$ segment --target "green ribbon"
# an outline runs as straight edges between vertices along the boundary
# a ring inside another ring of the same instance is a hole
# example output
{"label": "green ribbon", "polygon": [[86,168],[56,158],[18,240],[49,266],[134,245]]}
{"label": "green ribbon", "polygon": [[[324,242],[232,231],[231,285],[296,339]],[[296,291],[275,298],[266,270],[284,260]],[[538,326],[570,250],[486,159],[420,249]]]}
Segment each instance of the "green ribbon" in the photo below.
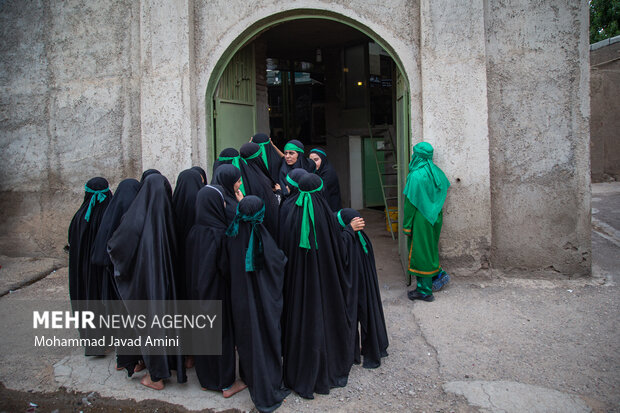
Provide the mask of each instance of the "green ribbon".
{"label": "green ribbon", "polygon": [[[367,244],[361,233],[361,231],[356,231],[359,240],[363,248],[365,253],[368,254]],[[337,214],[337,217],[340,224],[343,228],[347,226],[346,225],[342,219],[341,214],[342,209],[341,211],[340,209]]]}
{"label": "green ribbon", "polygon": [[290,151],[295,151],[299,152],[304,153],[304,149],[303,149],[298,146],[290,142],[285,145],[284,150],[285,151],[289,150]]}
{"label": "green ribbon", "polygon": [[[247,164],[246,160],[242,158],[240,157],[242,156],[230,157],[221,157],[221,156],[217,159],[220,161],[232,161],[232,165],[236,167],[236,168],[240,170],[240,160],[242,160]],[[239,188],[243,195],[246,196],[246,194],[242,178],[241,177],[242,184],[241,182],[240,188]]]}
{"label": "green ribbon", "polygon": [[327,154],[323,151],[319,149],[315,148],[310,151],[312,152],[317,152],[323,154],[326,158],[327,156]]}
{"label": "green ribbon", "polygon": [[262,261],[264,253],[263,245],[260,233],[256,231],[256,226],[264,221],[265,205],[258,212],[253,215],[247,215],[240,213],[238,203],[235,217],[226,232],[226,235],[230,237],[237,237],[240,221],[251,223],[251,231],[245,258],[245,271],[250,272],[262,269]]}
{"label": "green ribbon", "polygon": [[255,153],[245,158],[243,158],[245,161],[253,159],[261,155],[261,151],[260,150]]}
{"label": "green ribbon", "polygon": [[86,184],[85,186],[85,192],[94,194],[90,197],[90,203],[85,215],[85,221],[89,222],[92,210],[96,203],[97,202],[101,203],[105,200],[107,196],[106,192],[111,190],[107,188],[100,190],[94,190],[90,189]]}
{"label": "green ribbon", "polygon": [[310,219],[315,235],[315,246],[317,250],[318,248],[317,236],[316,232],[314,214],[314,209],[311,194],[323,190],[323,183],[321,180],[321,185],[316,189],[309,191],[304,191],[300,189],[300,194],[296,202],[296,206],[303,206],[303,211],[299,247],[307,249],[311,249],[309,240],[310,234]]}
{"label": "green ribbon", "polygon": [[298,188],[299,187],[297,182],[295,182],[288,174],[286,178],[286,179],[289,184],[296,188]]}
{"label": "green ribbon", "polygon": [[267,169],[268,168],[269,168],[266,150],[265,146],[271,143],[271,140],[266,141],[268,142],[257,143],[260,147],[260,153],[263,161]]}

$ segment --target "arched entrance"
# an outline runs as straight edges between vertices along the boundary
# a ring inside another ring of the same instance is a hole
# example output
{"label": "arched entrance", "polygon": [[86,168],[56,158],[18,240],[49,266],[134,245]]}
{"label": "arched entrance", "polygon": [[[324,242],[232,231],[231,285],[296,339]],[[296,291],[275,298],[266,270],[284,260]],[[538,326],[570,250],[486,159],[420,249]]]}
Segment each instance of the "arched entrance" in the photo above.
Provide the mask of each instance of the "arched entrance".
{"label": "arched entrance", "polygon": [[[344,204],[354,208],[390,206],[402,211],[402,188],[407,172],[410,148],[410,131],[409,84],[401,62],[392,48],[371,29],[352,19],[331,12],[315,10],[298,10],[271,16],[256,23],[243,32],[226,50],[212,71],[206,91],[207,153],[210,163],[224,147],[240,147],[254,132],[268,132],[280,149],[288,139],[299,139],[308,147],[327,146],[330,159],[339,173]],[[405,239],[399,236],[399,249],[402,258],[406,259]]]}

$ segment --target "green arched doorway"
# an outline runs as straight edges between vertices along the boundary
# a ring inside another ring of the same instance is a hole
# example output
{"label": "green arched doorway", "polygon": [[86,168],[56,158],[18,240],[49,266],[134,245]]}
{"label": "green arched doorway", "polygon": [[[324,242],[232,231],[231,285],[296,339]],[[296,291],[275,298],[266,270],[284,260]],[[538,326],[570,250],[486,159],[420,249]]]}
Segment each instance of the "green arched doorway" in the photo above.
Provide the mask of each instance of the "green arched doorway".
{"label": "green arched doorway", "polygon": [[[348,17],[332,12],[320,10],[293,10],[264,18],[248,28],[231,43],[219,59],[210,76],[205,96],[207,133],[207,154],[210,165],[223,147],[238,147],[242,143],[247,142],[254,132],[267,132],[256,119],[261,116],[257,111],[256,81],[254,68],[249,65],[255,55],[254,40],[270,30],[290,22],[298,24],[309,19],[339,23],[353,29],[367,37],[380,46],[392,60],[394,65],[392,107],[394,144],[396,148],[396,177],[395,188],[390,197],[397,197],[398,214],[402,217],[402,187],[406,178],[410,149],[410,87],[402,63],[393,48],[370,28]],[[398,237],[399,250],[403,264],[407,257],[406,243],[404,237]],[[234,126],[235,134],[225,133]],[[402,226],[399,222],[399,235]]]}

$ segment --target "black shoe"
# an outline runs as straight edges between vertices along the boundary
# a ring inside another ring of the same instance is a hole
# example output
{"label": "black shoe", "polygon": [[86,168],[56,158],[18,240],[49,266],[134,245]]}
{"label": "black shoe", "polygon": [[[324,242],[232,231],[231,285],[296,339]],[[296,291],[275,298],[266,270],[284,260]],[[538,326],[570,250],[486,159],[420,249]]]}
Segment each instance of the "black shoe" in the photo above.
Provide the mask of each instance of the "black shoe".
{"label": "black shoe", "polygon": [[434,296],[431,294],[426,295],[421,293],[416,290],[413,290],[408,292],[408,298],[411,300],[420,300],[428,302],[430,302],[434,301]]}

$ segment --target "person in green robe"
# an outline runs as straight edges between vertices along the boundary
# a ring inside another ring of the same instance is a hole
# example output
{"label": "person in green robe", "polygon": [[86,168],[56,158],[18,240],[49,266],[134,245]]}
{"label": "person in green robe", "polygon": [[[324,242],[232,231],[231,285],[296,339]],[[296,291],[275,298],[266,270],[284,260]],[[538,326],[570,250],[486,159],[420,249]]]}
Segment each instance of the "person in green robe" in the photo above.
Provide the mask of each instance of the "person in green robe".
{"label": "person in green robe", "polygon": [[407,238],[408,254],[408,264],[407,278],[410,285],[412,275],[416,277],[417,283],[417,288],[408,292],[408,298],[414,300],[433,301],[433,277],[438,278],[446,276],[439,263],[438,245],[443,219],[442,210],[450,184],[443,171],[432,162],[433,154],[433,146],[425,141],[414,146],[405,188],[403,231]]}

